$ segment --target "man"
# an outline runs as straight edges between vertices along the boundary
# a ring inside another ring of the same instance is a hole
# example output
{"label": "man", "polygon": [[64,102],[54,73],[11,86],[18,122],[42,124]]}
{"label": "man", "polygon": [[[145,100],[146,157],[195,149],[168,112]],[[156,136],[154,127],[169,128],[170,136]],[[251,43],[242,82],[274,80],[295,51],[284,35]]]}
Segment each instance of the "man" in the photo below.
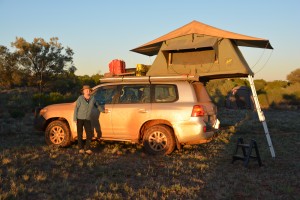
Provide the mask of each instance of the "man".
{"label": "man", "polygon": [[[95,100],[93,96],[91,96],[91,89],[89,85],[84,85],[82,89],[81,88],[82,94],[83,95],[80,95],[76,101],[76,105],[74,111],[74,121],[77,125],[78,142],[79,152],[81,154],[86,153],[90,155],[93,153],[90,148],[90,144],[93,136],[93,132],[91,124],[91,115],[93,107],[96,106],[101,112],[101,107]],[[83,141],[83,127],[86,133],[86,141],[85,146],[84,148]]]}

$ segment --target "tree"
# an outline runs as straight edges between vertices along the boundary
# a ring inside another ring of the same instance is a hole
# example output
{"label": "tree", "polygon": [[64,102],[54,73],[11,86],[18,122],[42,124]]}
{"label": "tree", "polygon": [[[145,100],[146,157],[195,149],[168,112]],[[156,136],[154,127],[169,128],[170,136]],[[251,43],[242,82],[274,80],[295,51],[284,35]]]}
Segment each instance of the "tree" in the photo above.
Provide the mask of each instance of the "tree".
{"label": "tree", "polygon": [[289,74],[287,76],[287,80],[291,83],[293,83],[300,82],[300,68],[297,68],[297,69],[293,71]]}
{"label": "tree", "polygon": [[78,76],[78,79],[81,86],[84,85],[88,85],[92,87],[96,85],[97,84],[93,78],[88,75],[84,75],[82,76]]}
{"label": "tree", "polygon": [[18,60],[16,54],[10,52],[8,48],[0,45],[0,86],[4,87],[5,88],[10,88],[14,86],[18,86],[22,84],[22,72],[18,67]]}
{"label": "tree", "polygon": [[99,73],[100,74],[95,74],[91,76],[91,79],[94,80],[95,84],[96,85],[100,83],[100,78],[104,77],[103,76],[103,75]]}
{"label": "tree", "polygon": [[35,85],[39,85],[41,92],[45,86],[49,85],[53,81],[55,77],[68,73],[73,73],[77,70],[73,65],[73,51],[70,47],[65,48],[59,43],[57,37],[50,38],[50,41],[48,42],[41,38],[34,38],[33,42],[30,43],[21,37],[17,37],[15,42],[12,43],[12,47],[16,47],[16,55],[18,55],[19,65],[25,69],[29,70],[32,78],[31,82]]}

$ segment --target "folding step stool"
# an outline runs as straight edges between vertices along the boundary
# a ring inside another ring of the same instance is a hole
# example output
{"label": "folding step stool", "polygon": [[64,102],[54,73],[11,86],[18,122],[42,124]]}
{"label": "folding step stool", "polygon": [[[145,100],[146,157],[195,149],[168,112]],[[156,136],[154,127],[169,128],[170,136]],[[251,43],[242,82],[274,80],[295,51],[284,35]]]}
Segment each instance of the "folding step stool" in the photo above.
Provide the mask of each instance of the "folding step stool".
{"label": "folding step stool", "polygon": [[[251,144],[245,144],[242,138],[239,138],[237,142],[236,148],[235,152],[233,156],[232,162],[233,164],[236,160],[240,160],[244,161],[244,166],[247,167],[250,160],[251,159],[257,160],[260,167],[262,164],[260,156],[257,145],[256,141],[252,139],[250,143]],[[243,155],[238,154],[238,149],[241,148],[242,150]],[[256,155],[257,156],[250,155],[252,154],[252,150],[254,147]]]}

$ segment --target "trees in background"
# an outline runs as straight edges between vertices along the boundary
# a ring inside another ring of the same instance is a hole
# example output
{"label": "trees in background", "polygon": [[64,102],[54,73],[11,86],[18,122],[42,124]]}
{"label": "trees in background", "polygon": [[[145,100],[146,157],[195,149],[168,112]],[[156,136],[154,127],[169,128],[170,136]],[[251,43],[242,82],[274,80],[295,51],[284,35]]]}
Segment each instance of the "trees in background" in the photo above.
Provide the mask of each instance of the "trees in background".
{"label": "trees in background", "polygon": [[[268,82],[264,80],[260,79],[261,80],[254,80],[255,88],[256,88],[259,101],[262,108],[270,108],[291,109],[300,109],[300,82],[290,82],[279,80],[272,81]],[[235,86],[240,86],[244,85],[249,86],[248,80],[244,79],[220,79],[218,80],[212,80],[207,83],[206,87],[209,93],[216,104],[221,107],[225,106],[225,101],[226,97],[231,91]]]}
{"label": "trees in background", "polygon": [[4,46],[0,46],[0,87],[7,88],[11,88],[15,86],[20,86],[24,84],[26,75],[26,70],[20,68],[18,64],[18,57],[15,53],[11,53],[8,48]]}
{"label": "trees in background", "polygon": [[76,70],[75,66],[73,64],[73,51],[70,47],[64,48],[58,41],[57,37],[50,38],[49,43],[42,38],[34,38],[33,42],[27,42],[23,37],[17,37],[15,42],[12,43],[12,45],[16,50],[13,54],[16,58],[18,66],[23,69],[29,72],[29,77],[28,81],[30,85],[38,85],[41,92],[44,87],[51,87],[54,80],[61,77],[68,78],[69,74],[73,75]]}
{"label": "trees in background", "polygon": [[7,47],[0,45],[0,88],[5,88],[9,89],[14,87],[29,86],[38,88],[40,92],[44,91],[49,92],[53,91],[63,93],[69,92],[76,88],[79,82],[78,78],[75,74],[76,68],[73,63],[73,57],[74,53],[72,49],[68,47],[64,48],[60,42],[59,44],[57,36],[49,39],[51,40],[46,41],[42,38],[34,38],[33,42],[28,42],[23,38],[17,37],[15,41],[11,43],[14,51],[10,51]]}
{"label": "trees in background", "polygon": [[293,71],[289,74],[287,76],[287,80],[291,83],[300,83],[300,68],[297,69]]}
{"label": "trees in background", "polygon": [[[7,47],[0,45],[0,88],[10,88],[26,86],[36,86],[41,92],[34,94],[34,99],[40,103],[41,99],[45,99],[44,104],[60,101],[69,101],[76,97],[80,92],[82,85],[87,84],[92,87],[99,84],[99,79],[103,76],[100,74],[95,74],[91,76],[87,75],[79,76],[75,75],[76,68],[73,63],[73,57],[74,53],[72,49],[68,47],[64,48],[58,41],[57,37],[50,38],[48,42],[41,38],[34,38],[33,42],[28,42],[23,38],[19,37],[11,44],[15,51],[11,52]],[[263,107],[267,108],[273,105],[279,105],[283,104],[296,105],[300,105],[300,67],[286,76],[288,81],[276,81],[268,82],[262,79],[254,81],[259,99]],[[240,85],[250,86],[246,79],[224,79],[222,80],[213,80],[207,83],[206,87],[216,103],[220,106],[223,106],[226,97],[229,91],[234,87]]]}

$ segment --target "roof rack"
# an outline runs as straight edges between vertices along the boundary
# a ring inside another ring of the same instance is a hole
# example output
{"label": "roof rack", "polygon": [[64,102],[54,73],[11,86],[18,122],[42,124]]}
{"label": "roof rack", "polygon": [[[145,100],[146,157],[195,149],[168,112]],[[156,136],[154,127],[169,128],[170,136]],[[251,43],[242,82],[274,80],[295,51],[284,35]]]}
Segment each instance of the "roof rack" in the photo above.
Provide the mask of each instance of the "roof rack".
{"label": "roof rack", "polygon": [[120,76],[114,77],[100,78],[100,83],[117,82],[155,82],[153,81],[160,82],[179,81],[199,81],[199,76],[195,75],[179,75],[177,76]]}

